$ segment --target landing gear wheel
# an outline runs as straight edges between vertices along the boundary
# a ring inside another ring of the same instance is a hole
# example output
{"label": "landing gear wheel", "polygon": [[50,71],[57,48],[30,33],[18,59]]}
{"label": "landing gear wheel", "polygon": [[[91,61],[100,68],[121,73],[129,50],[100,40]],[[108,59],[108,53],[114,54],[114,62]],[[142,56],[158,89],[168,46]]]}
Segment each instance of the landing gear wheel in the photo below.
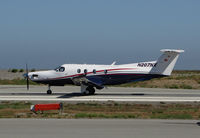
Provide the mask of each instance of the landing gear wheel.
{"label": "landing gear wheel", "polygon": [[94,95],[95,91],[96,90],[92,87],[87,87],[86,91],[90,92],[89,93],[89,95]]}
{"label": "landing gear wheel", "polygon": [[47,94],[52,94],[52,91],[51,90],[47,90]]}
{"label": "landing gear wheel", "polygon": [[48,87],[47,94],[52,94],[52,92],[50,88],[51,87],[49,83]]}

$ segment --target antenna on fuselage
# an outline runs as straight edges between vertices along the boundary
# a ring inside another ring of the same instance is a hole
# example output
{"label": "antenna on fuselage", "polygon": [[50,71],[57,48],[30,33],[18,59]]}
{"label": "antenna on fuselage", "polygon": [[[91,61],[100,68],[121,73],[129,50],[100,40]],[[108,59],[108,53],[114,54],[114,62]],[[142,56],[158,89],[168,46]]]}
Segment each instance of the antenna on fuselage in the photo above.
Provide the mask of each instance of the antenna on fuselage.
{"label": "antenna on fuselage", "polygon": [[116,61],[115,61],[110,65],[115,65],[116,63]]}

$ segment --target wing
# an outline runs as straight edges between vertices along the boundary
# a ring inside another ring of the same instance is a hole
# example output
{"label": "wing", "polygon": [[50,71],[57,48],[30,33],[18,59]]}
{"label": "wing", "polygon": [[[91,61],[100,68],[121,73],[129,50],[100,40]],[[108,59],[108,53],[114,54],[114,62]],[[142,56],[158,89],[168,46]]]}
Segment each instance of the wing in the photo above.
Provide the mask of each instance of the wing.
{"label": "wing", "polygon": [[80,86],[82,84],[89,86],[93,86],[97,88],[98,89],[103,89],[104,88],[102,78],[98,76],[93,76],[93,77],[82,75],[77,77],[72,78],[72,80],[76,86],[77,85]]}

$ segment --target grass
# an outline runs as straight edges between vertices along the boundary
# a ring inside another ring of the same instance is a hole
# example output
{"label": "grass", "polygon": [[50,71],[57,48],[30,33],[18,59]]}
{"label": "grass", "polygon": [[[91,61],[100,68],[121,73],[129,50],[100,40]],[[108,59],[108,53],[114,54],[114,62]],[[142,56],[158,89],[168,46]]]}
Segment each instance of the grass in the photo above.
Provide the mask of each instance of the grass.
{"label": "grass", "polygon": [[122,114],[124,113],[118,114],[112,114],[98,113],[78,113],[73,117],[78,118],[107,118],[122,119],[128,119],[132,118],[130,119],[136,118],[136,115],[130,114]]}
{"label": "grass", "polygon": [[[6,80],[1,80],[0,78],[0,85],[26,85],[26,80],[24,79],[20,79]],[[30,85],[39,85],[37,83],[30,81],[29,80]]]}
{"label": "grass", "polygon": [[28,103],[24,102],[18,102],[14,103],[4,102],[0,104],[0,109],[9,109],[7,108],[12,109],[21,109],[30,108],[31,103],[27,102]]}
{"label": "grass", "polygon": [[6,102],[8,103],[1,103],[0,106],[0,118],[92,118],[107,118],[128,119],[132,118],[143,119],[200,119],[200,103],[190,104],[166,104],[164,103],[156,105],[146,104],[122,104],[113,102],[105,103],[97,103],[93,102],[91,103],[87,103],[69,104],[65,103],[63,112],[61,115],[58,110],[52,111],[45,111],[42,113],[39,112],[36,114],[30,111],[30,107],[31,103],[22,102],[14,103],[10,103]]}
{"label": "grass", "polygon": [[176,89],[200,89],[200,71],[173,71],[172,75],[168,77],[158,78],[152,79],[152,80],[136,82],[125,84],[119,85],[122,87],[135,87],[152,88],[159,88]]}

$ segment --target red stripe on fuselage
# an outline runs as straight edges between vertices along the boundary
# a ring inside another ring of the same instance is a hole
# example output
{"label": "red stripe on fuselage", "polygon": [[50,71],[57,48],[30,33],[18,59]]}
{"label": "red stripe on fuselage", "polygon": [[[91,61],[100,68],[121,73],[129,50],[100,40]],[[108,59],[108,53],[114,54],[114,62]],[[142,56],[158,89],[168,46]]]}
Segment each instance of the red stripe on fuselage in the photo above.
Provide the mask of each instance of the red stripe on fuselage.
{"label": "red stripe on fuselage", "polygon": [[129,75],[140,76],[147,75],[145,74],[136,74],[124,73],[118,73],[120,74],[114,73],[116,74],[101,74],[102,76],[105,75]]}
{"label": "red stripe on fuselage", "polygon": [[[86,74],[84,73],[80,73],[82,74],[78,74],[61,77],[49,79],[52,80],[63,79],[67,78],[81,76]],[[135,68],[120,68],[118,69],[108,69],[96,71],[96,72],[100,73],[98,72],[104,72],[105,70],[110,71],[123,70],[128,70],[137,69]],[[87,76],[87,74],[91,74],[94,72],[90,72],[86,73]],[[111,74],[100,74],[103,75],[113,75]]]}

